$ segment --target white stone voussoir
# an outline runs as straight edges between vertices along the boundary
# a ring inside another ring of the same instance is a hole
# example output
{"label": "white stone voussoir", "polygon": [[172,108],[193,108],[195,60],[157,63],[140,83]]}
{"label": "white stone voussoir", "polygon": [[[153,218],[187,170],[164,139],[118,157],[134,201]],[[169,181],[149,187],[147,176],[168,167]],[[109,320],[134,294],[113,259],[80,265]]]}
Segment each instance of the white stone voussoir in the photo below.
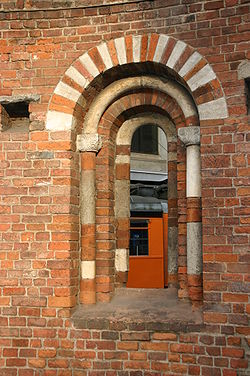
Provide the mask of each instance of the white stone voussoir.
{"label": "white stone voussoir", "polygon": [[156,62],[160,62],[161,59],[167,45],[169,38],[169,36],[162,34],[159,37],[157,45],[154,56],[153,60]]}
{"label": "white stone voussoir", "polygon": [[55,94],[57,94],[65,98],[72,100],[73,102],[77,102],[81,94],[81,93],[65,83],[61,81],[60,81],[56,87],[55,92]]}
{"label": "white stone voussoir", "polygon": [[223,119],[228,117],[228,111],[226,101],[224,97],[218,99],[198,105],[198,111],[200,120]]}
{"label": "white stone voussoir", "polygon": [[109,53],[108,48],[106,44],[107,43],[102,43],[101,45],[97,46],[97,48],[107,69],[109,69],[113,67],[113,63]]}
{"label": "white stone voussoir", "polygon": [[184,65],[182,67],[179,72],[179,74],[182,78],[183,77],[192,69],[193,69],[196,64],[202,59],[202,57],[198,52],[194,52],[188,59]]}
{"label": "white stone voussoir", "polygon": [[133,50],[133,61],[136,62],[140,62],[141,54],[141,36],[133,36],[132,42]]}
{"label": "white stone voussoir", "polygon": [[207,64],[193,76],[187,81],[187,83],[191,89],[193,91],[211,81],[216,78],[216,76],[212,68]]}
{"label": "white stone voussoir", "polygon": [[127,63],[126,50],[125,41],[124,37],[122,37],[114,40],[116,50],[118,59],[120,65],[126,64]]}
{"label": "white stone voussoir", "polygon": [[70,130],[74,128],[74,119],[73,115],[61,112],[51,111],[49,111],[47,115],[46,124],[46,128],[47,130],[58,131],[65,131]]}
{"label": "white stone voussoir", "polygon": [[87,79],[75,68],[72,65],[66,72],[65,74],[80,86],[83,88],[85,88],[88,84],[89,83]]}
{"label": "white stone voussoir", "polygon": [[100,73],[98,69],[88,54],[89,53],[85,53],[79,58],[81,62],[89,73],[94,77],[96,77]]}
{"label": "white stone voussoir", "polygon": [[182,41],[178,41],[174,47],[174,48],[166,64],[167,67],[173,68],[176,63],[184,51],[187,45],[183,42]]}

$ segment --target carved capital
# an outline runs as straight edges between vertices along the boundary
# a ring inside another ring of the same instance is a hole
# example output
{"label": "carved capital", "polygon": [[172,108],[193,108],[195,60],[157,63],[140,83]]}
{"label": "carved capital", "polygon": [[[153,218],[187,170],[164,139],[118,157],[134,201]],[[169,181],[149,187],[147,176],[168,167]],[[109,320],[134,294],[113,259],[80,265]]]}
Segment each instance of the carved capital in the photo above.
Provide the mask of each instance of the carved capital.
{"label": "carved capital", "polygon": [[185,127],[178,129],[178,135],[180,139],[185,145],[185,146],[194,145],[199,145],[200,143],[200,127],[198,126],[188,126],[190,127]]}
{"label": "carved capital", "polygon": [[96,153],[101,149],[102,145],[101,139],[97,133],[91,133],[87,134],[81,134],[77,136],[77,150],[81,152],[86,152],[84,151],[92,152],[96,152]]}

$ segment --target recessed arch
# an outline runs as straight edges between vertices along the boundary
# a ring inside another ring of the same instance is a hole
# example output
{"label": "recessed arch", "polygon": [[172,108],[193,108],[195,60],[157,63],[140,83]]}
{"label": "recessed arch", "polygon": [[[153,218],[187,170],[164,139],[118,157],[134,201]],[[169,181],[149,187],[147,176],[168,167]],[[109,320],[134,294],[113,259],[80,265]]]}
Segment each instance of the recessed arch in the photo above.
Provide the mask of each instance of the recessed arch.
{"label": "recessed arch", "polygon": [[[162,91],[154,89],[147,89],[145,92],[145,88],[141,87],[135,92],[128,92],[125,96],[117,98],[117,100],[110,105],[104,113],[101,119],[103,120],[112,121],[114,126],[120,127],[123,122],[132,118],[136,117],[145,112],[152,113],[159,116],[166,117],[168,122],[170,121],[172,125],[172,129],[176,134],[176,127],[181,124],[181,126],[195,124],[199,125],[194,103],[191,109],[193,116],[186,118],[179,104],[178,99],[176,100],[171,92],[171,96]],[[97,128],[98,133],[101,134],[101,130]]]}
{"label": "recessed arch", "polygon": [[197,105],[200,120],[217,119],[225,118],[228,116],[227,105],[222,87],[215,74],[212,68],[205,58],[190,46],[183,42],[164,34],[148,34],[146,35],[127,36],[105,42],[89,50],[79,57],[68,69],[56,87],[52,96],[50,103],[46,121],[46,128],[49,130],[68,130],[73,129],[76,121],[74,114],[75,107],[84,108],[84,103],[82,94],[88,85],[100,74],[119,65],[123,65],[131,63],[140,63],[149,61],[166,66],[170,69],[184,81]]}
{"label": "recessed arch", "polygon": [[168,139],[172,141],[176,140],[176,130],[171,120],[162,115],[157,113],[153,115],[145,113],[128,120],[123,123],[119,130],[117,134],[116,145],[130,145],[133,134],[140,126],[149,124],[157,126],[163,129]]}
{"label": "recessed arch", "polygon": [[152,76],[140,76],[138,77],[133,77],[120,80],[115,82],[104,89],[96,98],[92,104],[90,109],[85,118],[83,133],[95,133],[101,117],[107,107],[117,99],[115,98],[125,95],[133,90],[138,89],[143,90],[150,89],[162,92],[171,96],[177,100],[187,122],[189,120],[193,121],[197,117],[196,108],[191,97],[182,86],[175,82],[170,80],[164,82],[161,78]]}
{"label": "recessed arch", "polygon": [[[129,204],[129,174],[131,133],[141,124],[149,122],[164,129],[168,137],[169,145],[172,145],[169,149],[169,178],[171,189],[169,193],[169,225],[170,243],[168,265],[169,276],[168,283],[173,283],[177,282],[178,259],[177,244],[178,232],[176,204],[177,206],[177,155],[176,151],[177,131],[178,127],[187,125],[186,120],[177,100],[162,91],[142,87],[134,92],[129,92],[124,96],[120,97],[118,92],[117,100],[107,107],[99,122],[97,132],[103,139],[103,146],[97,157],[97,163],[100,167],[100,172],[103,168],[102,161],[98,162],[100,156],[103,154],[105,158],[109,149],[110,142],[116,145],[115,162],[110,171],[115,171],[114,191],[119,195],[115,194],[114,209],[114,217],[115,223],[111,217],[110,225],[116,228],[117,239],[115,251],[115,259],[116,281],[123,284],[126,280],[127,266],[129,222],[130,213]],[[103,179],[105,179],[105,185],[108,185],[109,178],[107,174]],[[99,171],[97,167],[96,172],[98,181]],[[127,133],[128,127],[132,127],[132,131],[131,130]],[[192,108],[196,114],[195,107]],[[97,193],[99,184],[97,182]],[[100,183],[103,187],[103,180]],[[147,113],[142,113],[146,109]],[[184,285],[180,286],[183,290]]]}
{"label": "recessed arch", "polygon": [[[139,127],[148,124],[153,125],[162,129],[167,137],[168,146],[175,144],[177,140],[176,127],[172,121],[165,115],[158,113],[141,113],[123,122],[117,133],[116,142],[117,146],[125,149],[130,147],[133,134]],[[177,245],[178,229],[173,223],[176,215],[172,213],[175,209],[175,204],[173,205],[177,198],[177,182],[173,175],[173,167],[177,167],[177,153],[171,151],[171,146],[168,150],[168,177],[169,187],[168,200],[169,206],[170,224],[167,231],[169,239],[168,244],[167,259],[163,258],[167,271],[167,278],[168,282],[173,282],[178,268],[177,262],[178,254]],[[124,228],[126,221],[130,216],[129,183],[129,179],[115,179],[115,214],[117,222],[117,226],[118,232],[121,225]],[[128,248],[121,248],[118,241],[118,246],[115,251],[115,265],[116,273],[120,275],[128,270]],[[125,165],[130,165],[130,155],[125,155],[117,151],[115,161],[115,170],[123,170]],[[143,94],[137,99],[143,101]],[[122,192],[122,200],[119,193]],[[158,93],[159,96],[164,94]],[[127,232],[130,231],[128,226]]]}

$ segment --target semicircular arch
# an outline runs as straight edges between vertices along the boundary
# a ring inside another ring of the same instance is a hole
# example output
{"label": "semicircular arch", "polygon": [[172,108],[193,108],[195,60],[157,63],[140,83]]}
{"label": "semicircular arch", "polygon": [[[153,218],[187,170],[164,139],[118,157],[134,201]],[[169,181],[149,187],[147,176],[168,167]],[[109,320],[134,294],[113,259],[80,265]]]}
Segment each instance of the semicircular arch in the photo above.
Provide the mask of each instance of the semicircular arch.
{"label": "semicircular arch", "polygon": [[142,63],[148,61],[163,65],[170,69],[184,81],[196,103],[200,120],[219,119],[226,118],[228,115],[227,105],[222,87],[211,66],[203,56],[190,46],[184,42],[164,34],[147,34],[145,35],[132,35],[111,40],[89,50],[79,57],[67,70],[55,89],[51,99],[46,121],[46,128],[49,130],[69,130],[73,128],[75,123],[74,110],[75,106],[85,107],[82,98],[82,94],[87,87],[97,76],[106,71],[120,65]]}

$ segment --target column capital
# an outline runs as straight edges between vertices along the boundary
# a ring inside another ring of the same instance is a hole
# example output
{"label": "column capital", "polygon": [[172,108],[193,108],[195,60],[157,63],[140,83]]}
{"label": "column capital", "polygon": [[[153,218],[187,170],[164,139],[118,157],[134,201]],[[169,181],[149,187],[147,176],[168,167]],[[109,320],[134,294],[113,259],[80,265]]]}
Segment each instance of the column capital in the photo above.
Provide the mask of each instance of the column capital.
{"label": "column capital", "polygon": [[185,145],[185,146],[194,145],[199,145],[200,143],[200,127],[198,126],[191,126],[187,127],[183,127],[178,129],[178,135],[180,139]]}
{"label": "column capital", "polygon": [[77,143],[77,150],[81,152],[87,152],[85,151],[92,152],[96,152],[96,153],[101,149],[102,145],[101,139],[99,135],[96,133],[87,133],[85,134],[81,134],[77,136],[76,145]]}

